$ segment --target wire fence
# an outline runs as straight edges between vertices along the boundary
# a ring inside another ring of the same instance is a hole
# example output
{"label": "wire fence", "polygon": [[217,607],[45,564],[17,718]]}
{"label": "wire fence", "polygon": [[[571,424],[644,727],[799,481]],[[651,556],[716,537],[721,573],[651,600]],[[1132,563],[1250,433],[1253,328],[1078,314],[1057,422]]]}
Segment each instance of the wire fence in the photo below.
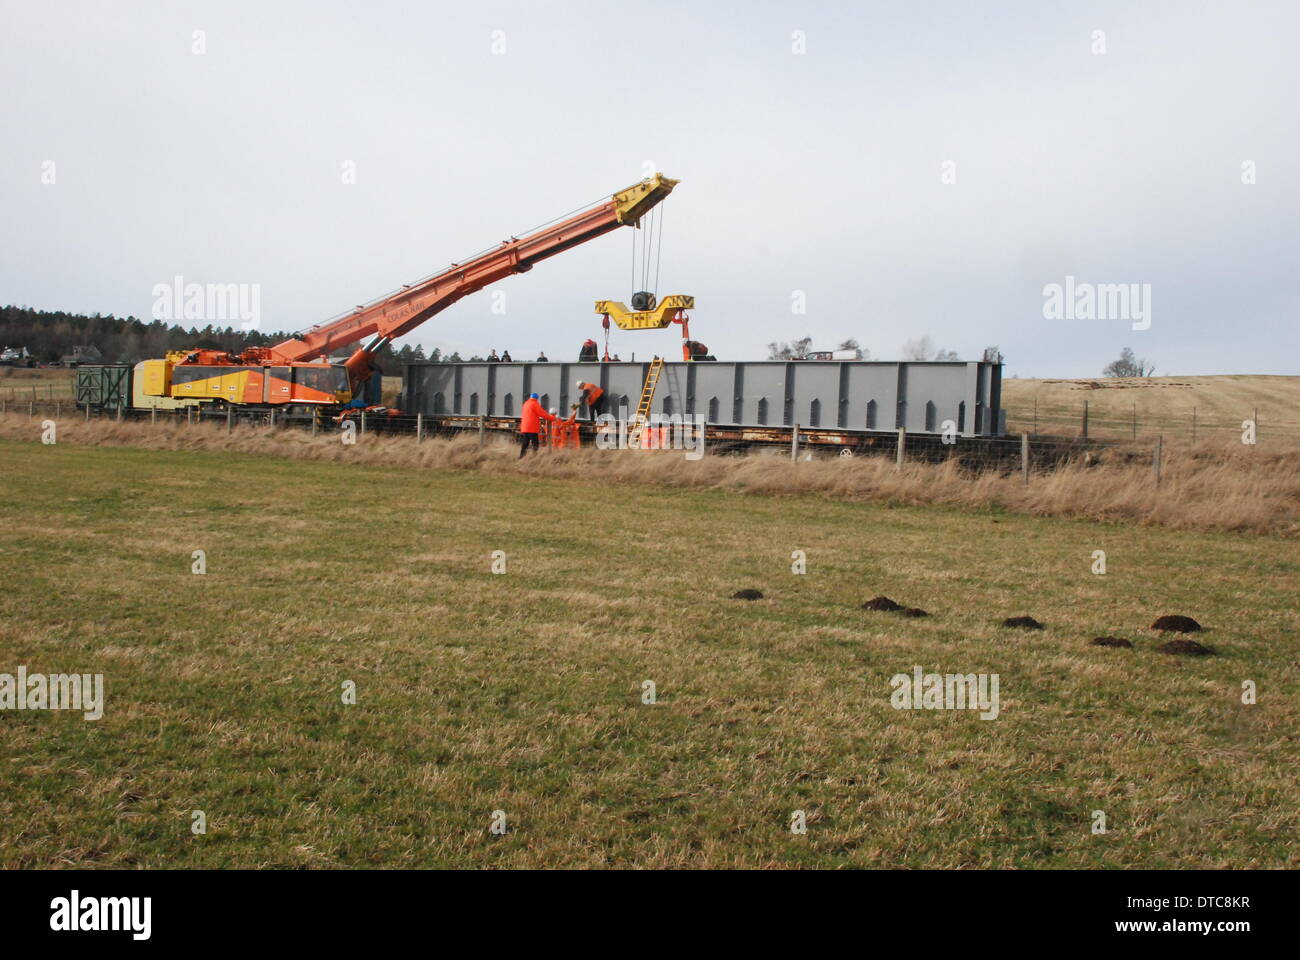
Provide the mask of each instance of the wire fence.
{"label": "wire fence", "polygon": [[[1160,437],[1173,446],[1228,445],[1250,440],[1277,449],[1300,449],[1300,409],[1288,415],[1271,411],[1263,415],[1254,407],[1225,416],[1221,405],[1212,413],[1193,405],[1176,412],[1150,410],[1135,402],[1125,409],[1109,404],[1103,409],[1083,400],[1075,404],[1016,404],[1004,406],[1006,434],[1018,446],[1021,433],[1028,433],[1035,444],[1047,441],[1057,456],[1063,444],[1087,442],[1091,444],[1140,443],[1148,446]],[[29,371],[13,368],[0,368],[0,400],[13,410],[23,410],[27,404],[72,404],[75,394],[75,370],[40,371],[41,376],[25,376]],[[417,430],[416,415],[389,416],[379,429],[414,434]],[[997,441],[984,444],[984,454],[991,459],[1003,459]],[[943,459],[952,455],[952,450],[933,451],[917,446],[918,456],[923,448],[928,459]],[[238,413],[237,422],[254,421],[257,415]],[[128,410],[127,417],[138,418],[139,411]],[[892,449],[887,433],[884,445]],[[158,411],[161,416],[171,415],[171,411]]]}
{"label": "wire fence", "polygon": [[1025,406],[1004,407],[1008,433],[1108,441],[1149,442],[1164,436],[1165,442],[1190,445],[1221,444],[1253,440],[1283,447],[1300,448],[1300,410],[1288,416],[1272,414],[1262,416],[1257,408],[1244,408],[1232,415],[1225,415],[1221,409],[1209,413],[1193,405],[1176,412],[1151,412],[1134,403],[1127,409],[1117,409],[1112,405],[1101,411],[1085,401],[1077,405]]}
{"label": "wire fence", "polygon": [[[1108,439],[1052,436],[1046,434],[993,437],[946,437],[934,434],[908,434],[904,431],[831,435],[823,431],[805,435],[797,427],[769,430],[764,435],[738,439],[723,429],[711,430],[702,453],[716,455],[762,452],[795,460],[837,457],[891,457],[899,468],[910,463],[950,464],[964,472],[1020,476],[1026,484],[1035,476],[1069,464],[1109,463],[1150,468],[1157,483],[1170,456],[1202,452],[1222,439],[1226,450],[1280,449],[1275,438],[1266,444],[1256,436],[1253,441],[1240,430],[1199,431],[1197,445],[1192,445],[1190,428],[1184,434],[1136,433],[1137,439],[1115,435]],[[0,395],[0,417],[85,422],[128,422],[234,430],[261,429],[303,430],[313,435],[349,432],[357,439],[386,435],[407,437],[418,443],[426,439],[477,436],[481,445],[492,438],[517,439],[517,423],[483,416],[451,419],[356,410],[343,420],[322,411],[294,411],[204,404],[179,408],[98,408],[59,398],[28,397],[12,401]],[[589,426],[581,445],[592,446],[596,435]],[[661,449],[677,449],[666,438]]]}
{"label": "wire fence", "polygon": [[0,376],[0,397],[12,405],[22,401],[41,401],[70,400],[74,394],[74,381],[70,371],[68,376],[29,378],[18,376]]}

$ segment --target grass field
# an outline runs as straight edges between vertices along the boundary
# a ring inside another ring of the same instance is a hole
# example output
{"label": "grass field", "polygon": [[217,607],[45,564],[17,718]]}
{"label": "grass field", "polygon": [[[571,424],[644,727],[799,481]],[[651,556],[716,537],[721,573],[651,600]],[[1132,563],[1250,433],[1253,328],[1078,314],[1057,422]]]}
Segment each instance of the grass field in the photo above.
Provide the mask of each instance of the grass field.
{"label": "grass field", "polygon": [[1073,436],[1080,432],[1084,402],[1088,403],[1089,435],[1098,438],[1132,438],[1135,420],[1138,439],[1164,435],[1167,440],[1230,440],[1240,434],[1243,419],[1256,415],[1262,437],[1300,447],[1300,376],[1221,375],[1205,376],[1062,380],[1034,380],[1004,379],[1002,401],[1011,433],[1029,432]]}
{"label": "grass field", "polygon": [[74,393],[75,370],[60,368],[27,368],[0,366],[0,399],[15,403],[27,401],[62,400],[70,399]]}
{"label": "grass field", "polygon": [[[0,671],[104,673],[105,717],[89,722],[76,713],[0,711],[0,866],[455,866],[1296,867],[1297,556],[1292,538],[1175,530],[937,506],[904,506],[535,477],[507,464],[492,472],[304,461],[224,452],[151,450],[0,440]],[[1000,676],[1000,715],[892,709],[890,676],[928,670]],[[1166,612],[1195,616],[1218,656],[1192,658],[1158,653],[1150,622]],[[924,620],[858,609],[876,593],[929,610]],[[1001,619],[1026,613],[1046,623],[1041,633],[1003,629]],[[1103,633],[1132,638],[1133,650],[1089,646]],[[807,551],[807,574],[791,574],[791,551]],[[192,550],[206,551],[206,575],[191,574]],[[741,587],[765,592],[758,602],[727,599]],[[1107,551],[1107,575],[1090,572],[1096,549]],[[1241,703],[1245,680],[1258,685],[1258,704]],[[807,834],[789,830],[794,810],[806,812]],[[506,574],[490,572],[494,550],[506,553]],[[505,811],[506,835],[489,832],[496,810]],[[1094,810],[1105,811],[1108,833],[1093,834]],[[207,834],[191,833],[194,810],[206,815]],[[356,705],[341,702],[344,683],[356,683]],[[656,684],[657,703],[642,703],[644,681]]]}

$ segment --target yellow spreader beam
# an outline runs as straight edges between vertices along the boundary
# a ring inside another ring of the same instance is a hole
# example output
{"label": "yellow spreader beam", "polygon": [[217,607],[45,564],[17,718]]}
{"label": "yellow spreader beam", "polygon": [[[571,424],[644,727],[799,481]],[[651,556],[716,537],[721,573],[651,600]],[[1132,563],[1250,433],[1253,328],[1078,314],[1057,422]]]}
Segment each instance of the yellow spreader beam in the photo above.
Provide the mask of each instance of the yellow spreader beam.
{"label": "yellow spreader beam", "polygon": [[693,296],[677,295],[669,295],[659,302],[653,310],[643,311],[632,311],[621,301],[595,301],[595,313],[609,316],[621,330],[663,329],[680,320],[679,311],[695,308]]}

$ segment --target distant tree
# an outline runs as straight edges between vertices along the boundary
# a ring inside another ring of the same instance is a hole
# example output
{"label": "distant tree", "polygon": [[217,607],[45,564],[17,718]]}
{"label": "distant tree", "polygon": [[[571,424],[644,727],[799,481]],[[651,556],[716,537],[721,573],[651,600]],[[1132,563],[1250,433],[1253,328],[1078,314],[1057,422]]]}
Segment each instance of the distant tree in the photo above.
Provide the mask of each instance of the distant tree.
{"label": "distant tree", "polygon": [[476,354],[470,357],[468,362],[474,363],[479,362],[485,362],[484,358]]}
{"label": "distant tree", "polygon": [[458,351],[454,351],[445,358],[445,362],[452,363],[459,363],[464,362],[460,356]]}
{"label": "distant tree", "polygon": [[146,323],[135,317],[117,318],[110,314],[79,315],[58,311],[38,311],[30,308],[10,305],[0,307],[0,345],[25,347],[42,362],[57,362],[61,357],[73,354],[77,347],[93,348],[107,362],[133,362],[141,359],[160,358],[169,350],[188,350],[203,346],[235,352],[289,338],[289,333],[262,334],[257,331],[236,331],[229,327],[221,328],[187,329],[158,320]]}
{"label": "distant tree", "polygon": [[856,339],[851,338],[842,342],[837,348],[838,351],[852,351],[856,354],[856,359],[861,360],[869,359],[870,356],[869,351],[862,348]]}
{"label": "distant tree", "polygon": [[902,347],[902,359],[910,361],[951,361],[960,359],[955,351],[937,348],[928,335],[924,335],[920,337],[905,341]]}
{"label": "distant tree", "polygon": [[903,360],[927,360],[933,354],[933,345],[928,336],[923,336],[920,338],[907,340],[902,344],[901,355]]}
{"label": "distant tree", "polygon": [[801,358],[809,352],[812,344],[812,337],[805,336],[792,342],[772,342],[767,345],[770,360],[788,360]]}
{"label": "distant tree", "polygon": [[433,362],[440,362],[444,360],[440,348],[435,347],[429,356],[429,360]]}
{"label": "distant tree", "polygon": [[1004,363],[1004,356],[997,345],[990,345],[985,348],[981,359],[983,362],[994,363]]}
{"label": "distant tree", "polygon": [[1106,366],[1103,371],[1103,376],[1117,378],[1144,377],[1152,376],[1156,366],[1145,359],[1136,357],[1131,348],[1125,347],[1122,351],[1120,357]]}
{"label": "distant tree", "polygon": [[412,360],[419,362],[425,361],[426,357],[421,344],[417,344],[412,354]]}

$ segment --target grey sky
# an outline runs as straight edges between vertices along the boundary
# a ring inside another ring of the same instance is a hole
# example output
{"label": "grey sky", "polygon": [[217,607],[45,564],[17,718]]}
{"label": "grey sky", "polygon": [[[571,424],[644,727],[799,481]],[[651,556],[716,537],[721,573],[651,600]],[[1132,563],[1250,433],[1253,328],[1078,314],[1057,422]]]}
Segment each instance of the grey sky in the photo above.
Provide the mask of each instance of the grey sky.
{"label": "grey sky", "polygon": [[[0,300],[42,308],[150,316],[153,286],[181,274],[188,282],[261,284],[263,329],[301,329],[639,179],[647,162],[683,182],[667,203],[660,293],[693,293],[692,332],[723,359],[761,359],[765,342],[810,334],[821,348],[854,336],[878,358],[895,358],[904,339],[924,334],[972,359],[986,343],[1001,344],[1010,376],[1094,375],[1127,344],[1166,373],[1299,373],[1295,286],[1300,264],[1297,3],[496,3],[2,3],[0,7],[0,215]],[[409,340],[466,352],[509,348],[516,358],[575,359],[580,341],[599,332],[593,300],[630,298],[631,230],[620,230],[507,281],[504,317],[479,293],[430,321]],[[1128,320],[1044,320],[1044,284],[1077,282],[1151,284],[1151,329],[1135,332]],[[621,356],[677,352],[673,332],[614,333]],[[793,291],[806,293],[807,315],[791,314]],[[191,53],[193,30],[206,31],[206,54]],[[355,161],[357,183],[341,183],[341,162]],[[56,161],[57,183],[41,183],[45,161]],[[944,161],[955,162],[956,184],[941,183]],[[1105,31],[1105,55],[1093,54],[1093,31]],[[806,35],[806,54],[791,52],[794,30]],[[1254,162],[1257,183],[1242,184],[1244,161]],[[505,54],[492,53],[496,30],[504,32]]]}

